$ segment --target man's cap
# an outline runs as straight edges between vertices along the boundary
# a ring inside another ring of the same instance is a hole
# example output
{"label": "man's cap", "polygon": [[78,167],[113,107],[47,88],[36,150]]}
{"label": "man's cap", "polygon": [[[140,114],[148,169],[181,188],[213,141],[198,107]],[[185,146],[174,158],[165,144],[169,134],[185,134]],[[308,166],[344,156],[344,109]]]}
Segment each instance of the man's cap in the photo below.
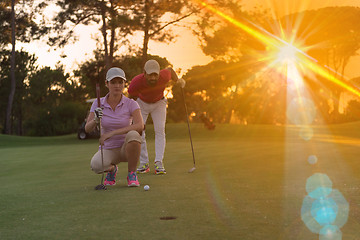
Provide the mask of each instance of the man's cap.
{"label": "man's cap", "polygon": [[145,63],[144,68],[144,69],[147,74],[151,74],[154,73],[159,74],[160,70],[160,67],[159,63],[155,60],[149,60]]}
{"label": "man's cap", "polygon": [[106,81],[108,81],[108,82],[117,77],[119,77],[125,80],[126,81],[125,73],[122,69],[115,67],[111,68],[107,71],[106,77]]}

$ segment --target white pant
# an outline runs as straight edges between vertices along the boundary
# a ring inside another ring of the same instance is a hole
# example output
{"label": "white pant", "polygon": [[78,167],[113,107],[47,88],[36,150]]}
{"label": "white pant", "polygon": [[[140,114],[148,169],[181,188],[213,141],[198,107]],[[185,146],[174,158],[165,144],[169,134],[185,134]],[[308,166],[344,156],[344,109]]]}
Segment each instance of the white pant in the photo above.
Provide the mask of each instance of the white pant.
{"label": "white pant", "polygon": [[[165,136],[166,110],[167,106],[167,100],[164,98],[154,103],[147,103],[138,98],[137,101],[141,109],[141,113],[145,124],[150,113],[153,121],[155,136],[155,158],[154,162],[163,162],[166,141]],[[145,130],[142,135],[142,139],[140,159],[140,166],[141,166],[149,162],[146,142],[145,135]]]}

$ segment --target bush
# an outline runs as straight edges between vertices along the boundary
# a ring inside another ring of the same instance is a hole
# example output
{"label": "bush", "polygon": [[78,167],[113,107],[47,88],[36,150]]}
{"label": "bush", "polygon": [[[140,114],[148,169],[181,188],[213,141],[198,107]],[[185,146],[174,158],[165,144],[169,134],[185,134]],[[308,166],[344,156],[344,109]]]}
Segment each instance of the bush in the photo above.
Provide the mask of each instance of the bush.
{"label": "bush", "polygon": [[77,132],[78,127],[83,121],[86,116],[87,106],[79,103],[66,102],[61,105],[53,109],[42,109],[37,112],[31,119],[28,119],[24,125],[26,130],[25,134],[31,136],[51,136],[68,134]]}

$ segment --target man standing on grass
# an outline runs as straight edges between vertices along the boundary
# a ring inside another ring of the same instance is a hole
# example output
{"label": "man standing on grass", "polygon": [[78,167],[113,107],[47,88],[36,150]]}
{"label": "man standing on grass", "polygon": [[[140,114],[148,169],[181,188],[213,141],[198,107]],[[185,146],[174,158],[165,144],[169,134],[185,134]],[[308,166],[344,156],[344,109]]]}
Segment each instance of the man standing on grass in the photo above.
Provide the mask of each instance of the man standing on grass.
{"label": "man standing on grass", "polygon": [[[154,162],[155,174],[166,174],[163,162],[166,141],[165,138],[165,128],[166,116],[167,100],[164,96],[164,91],[169,81],[172,80],[178,83],[183,89],[185,85],[185,81],[181,78],[180,79],[172,68],[168,68],[161,70],[159,63],[155,60],[148,60],[145,64],[143,73],[134,77],[129,85],[128,92],[131,97],[137,97],[137,103],[139,104],[144,122],[145,124],[150,113],[154,124],[155,136],[155,158]],[[148,154],[145,137],[145,130],[142,135],[143,142],[142,142],[141,147],[140,164],[137,170],[137,173],[146,173],[150,171]]]}

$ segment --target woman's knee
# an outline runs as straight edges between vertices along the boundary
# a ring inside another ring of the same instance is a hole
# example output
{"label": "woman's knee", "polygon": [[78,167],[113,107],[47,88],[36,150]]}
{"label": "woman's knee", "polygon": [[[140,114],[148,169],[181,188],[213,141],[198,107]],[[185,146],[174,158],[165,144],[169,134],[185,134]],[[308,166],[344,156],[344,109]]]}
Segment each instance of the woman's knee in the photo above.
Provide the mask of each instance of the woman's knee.
{"label": "woman's knee", "polygon": [[103,168],[102,163],[103,162],[99,161],[98,160],[93,158],[91,161],[91,164],[90,164],[92,171],[93,171],[97,174],[99,174],[103,172]]}
{"label": "woman's knee", "polygon": [[103,155],[99,150],[92,158],[90,164],[91,169],[96,173],[99,174],[105,171],[106,173],[112,166],[112,162],[108,157],[108,153],[107,155],[104,149]]}
{"label": "woman's knee", "polygon": [[125,140],[126,143],[135,142],[133,141],[140,143],[141,145],[142,139],[142,138],[140,134],[136,131],[134,130],[129,131],[126,135]]}

